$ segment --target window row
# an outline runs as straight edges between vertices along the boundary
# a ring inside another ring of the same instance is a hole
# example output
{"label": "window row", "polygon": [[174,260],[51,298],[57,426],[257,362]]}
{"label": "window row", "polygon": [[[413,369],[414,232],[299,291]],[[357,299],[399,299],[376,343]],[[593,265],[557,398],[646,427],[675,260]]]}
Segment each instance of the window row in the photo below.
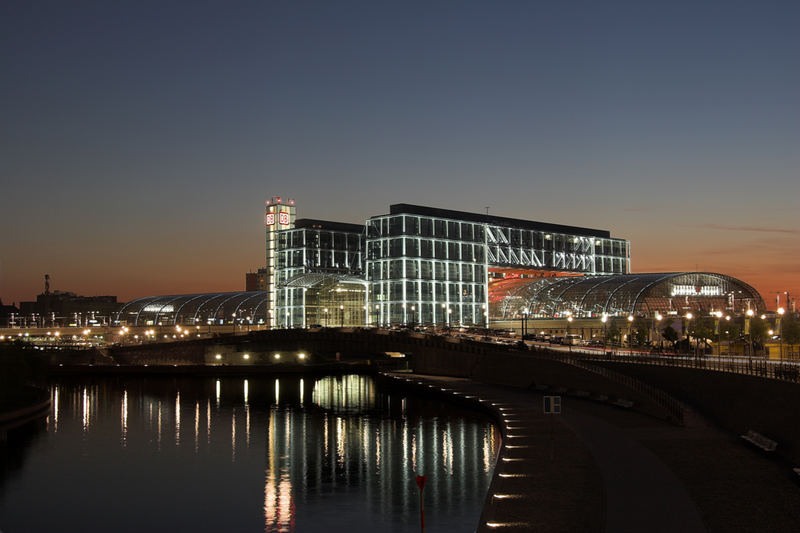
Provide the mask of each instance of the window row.
{"label": "window row", "polygon": [[485,267],[481,264],[460,263],[437,261],[407,260],[391,260],[368,263],[368,280],[373,281],[388,280],[405,278],[414,279],[448,281],[458,281],[482,283],[485,281]]}
{"label": "window row", "polygon": [[370,301],[379,304],[383,302],[399,302],[414,305],[418,302],[436,302],[440,305],[451,305],[461,303],[485,303],[485,285],[473,283],[434,282],[426,281],[411,281],[399,282],[395,281],[372,284],[370,288]]}

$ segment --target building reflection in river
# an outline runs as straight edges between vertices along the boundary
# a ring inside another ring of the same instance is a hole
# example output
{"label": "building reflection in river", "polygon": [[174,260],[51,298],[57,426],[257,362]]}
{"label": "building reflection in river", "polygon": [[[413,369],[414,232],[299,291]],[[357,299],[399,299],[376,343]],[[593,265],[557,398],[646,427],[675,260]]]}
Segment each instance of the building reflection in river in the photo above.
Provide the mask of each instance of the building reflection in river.
{"label": "building reflection in river", "polygon": [[[473,529],[477,522],[499,445],[499,432],[486,420],[432,400],[381,391],[371,377],[347,375],[317,379],[290,377],[275,379],[130,379],[72,383],[66,380],[52,387],[53,409],[49,430],[61,438],[76,430],[83,434],[82,446],[89,451],[95,442],[106,444],[104,437],[111,430],[120,448],[149,457],[152,464],[162,464],[158,457],[163,456],[186,477],[197,470],[202,479],[226,479],[221,489],[227,503],[235,508],[233,493],[250,490],[253,471],[262,471],[261,527],[268,531],[314,530],[320,526],[355,522],[374,529],[415,530],[418,503],[414,475],[426,474],[426,516],[431,527],[439,520],[443,530],[460,520]],[[153,472],[153,482],[179,486],[184,490],[202,490],[202,483],[159,478],[160,472]],[[244,521],[251,511],[241,510],[242,516],[227,508],[225,514]],[[111,413],[117,413],[119,418],[109,425]],[[253,494],[244,492],[239,497],[247,501]],[[67,411],[79,416],[64,417]],[[125,478],[124,467],[118,475]]]}

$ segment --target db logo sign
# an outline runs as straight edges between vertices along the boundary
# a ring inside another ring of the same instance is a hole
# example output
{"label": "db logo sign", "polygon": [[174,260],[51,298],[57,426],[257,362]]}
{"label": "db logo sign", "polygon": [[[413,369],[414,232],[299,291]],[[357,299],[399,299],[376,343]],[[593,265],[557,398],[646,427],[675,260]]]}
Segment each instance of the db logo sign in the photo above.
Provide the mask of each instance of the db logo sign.
{"label": "db logo sign", "polygon": [[[289,213],[287,212],[280,212],[279,215],[279,224],[284,225],[289,225]],[[274,224],[274,219],[273,222]]]}
{"label": "db logo sign", "polygon": [[275,217],[274,213],[267,213],[266,216],[266,226],[270,226],[275,224]]}

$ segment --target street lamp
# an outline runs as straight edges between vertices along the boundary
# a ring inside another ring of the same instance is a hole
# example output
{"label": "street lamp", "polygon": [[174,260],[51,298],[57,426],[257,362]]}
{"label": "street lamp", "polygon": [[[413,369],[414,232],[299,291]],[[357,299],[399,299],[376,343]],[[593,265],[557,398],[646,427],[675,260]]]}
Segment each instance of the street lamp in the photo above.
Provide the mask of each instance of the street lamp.
{"label": "street lamp", "polygon": [[414,305],[411,306],[412,317],[411,324],[413,328],[415,324],[416,323],[415,318],[415,313],[416,309]]}
{"label": "street lamp", "polygon": [[690,327],[690,323],[693,317],[693,315],[691,312],[687,312],[685,316],[686,320],[686,329],[685,331],[688,348],[691,348],[691,344],[689,331]]}
{"label": "street lamp", "polygon": [[779,357],[782,361],[783,358],[782,351],[782,319],[785,312],[785,308],[780,307],[776,310],[779,316],[777,322],[777,330],[779,337]]}
{"label": "street lamp", "polygon": [[526,308],[522,309],[521,316],[521,337],[524,341],[525,338],[526,332],[526,323],[528,315],[528,309]]}
{"label": "street lamp", "polygon": [[329,311],[328,308],[324,308],[325,322],[325,326],[327,329],[328,325],[328,316]]}
{"label": "street lamp", "polygon": [[572,339],[570,336],[570,327],[573,320],[573,318],[571,315],[567,317],[567,329],[566,336],[570,353],[572,350]]}
{"label": "street lamp", "polygon": [[[726,323],[726,331],[726,335],[728,342],[728,346],[727,355],[730,356],[730,340],[731,342],[730,335],[730,328],[729,324]],[[730,315],[726,315],[725,318],[726,322],[730,322],[730,318],[731,319]]]}
{"label": "street lamp", "polygon": [[628,315],[627,319],[629,323],[629,355],[632,355],[633,342],[632,333],[632,324],[634,320],[634,319],[633,315]]}
{"label": "street lamp", "polygon": [[750,321],[755,313],[751,308],[746,311],[747,320],[746,318],[746,329],[749,336],[749,350],[748,354],[749,360],[749,365],[752,366],[753,345],[751,325]]}
{"label": "street lamp", "polygon": [[603,313],[601,319],[602,324],[603,322],[603,351],[605,356],[606,348],[606,341],[607,337],[606,330],[607,326],[608,316],[606,313]]}
{"label": "street lamp", "polygon": [[654,335],[658,330],[659,334],[659,353],[663,353],[663,346],[662,337],[660,331],[660,323],[663,317],[658,311],[655,315],[655,321],[653,325],[654,327]]}
{"label": "street lamp", "polygon": [[342,305],[339,306],[340,312],[340,327],[343,327],[344,315],[344,306]]}

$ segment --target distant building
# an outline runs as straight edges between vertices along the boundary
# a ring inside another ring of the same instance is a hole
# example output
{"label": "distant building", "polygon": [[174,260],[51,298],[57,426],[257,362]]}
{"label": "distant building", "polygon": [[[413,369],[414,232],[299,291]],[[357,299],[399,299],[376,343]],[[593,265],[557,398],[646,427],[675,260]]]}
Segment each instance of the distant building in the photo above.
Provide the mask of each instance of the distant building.
{"label": "distant building", "polygon": [[4,305],[0,299],[0,327],[10,327],[16,325],[16,318],[20,316],[20,311],[18,307],[12,303],[12,305]]}
{"label": "distant building", "polygon": [[268,286],[268,270],[265,268],[260,268],[255,272],[247,272],[245,275],[245,291],[266,291]]}
{"label": "distant building", "polygon": [[38,325],[42,327],[74,324],[79,325],[106,324],[110,322],[109,318],[119,310],[121,306],[116,296],[81,296],[71,292],[54,291],[52,292],[39,294],[35,302],[20,302],[20,325]]}

